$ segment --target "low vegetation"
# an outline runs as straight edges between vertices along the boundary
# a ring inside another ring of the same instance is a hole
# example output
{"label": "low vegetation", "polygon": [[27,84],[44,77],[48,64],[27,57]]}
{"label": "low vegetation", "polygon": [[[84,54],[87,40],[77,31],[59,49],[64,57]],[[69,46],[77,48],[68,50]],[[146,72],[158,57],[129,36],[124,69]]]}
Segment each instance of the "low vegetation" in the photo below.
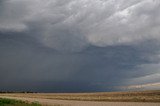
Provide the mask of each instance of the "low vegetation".
{"label": "low vegetation", "polygon": [[23,101],[10,99],[0,98],[0,106],[42,106],[40,104],[35,102],[31,103],[28,103]]}

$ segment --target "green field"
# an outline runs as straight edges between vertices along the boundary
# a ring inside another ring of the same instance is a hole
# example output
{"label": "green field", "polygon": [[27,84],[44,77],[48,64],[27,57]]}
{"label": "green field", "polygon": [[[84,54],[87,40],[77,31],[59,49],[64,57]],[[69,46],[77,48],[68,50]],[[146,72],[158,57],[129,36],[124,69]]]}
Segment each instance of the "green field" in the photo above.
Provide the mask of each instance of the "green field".
{"label": "green field", "polygon": [[40,104],[36,103],[29,103],[22,101],[18,100],[8,99],[0,98],[0,106],[42,106]]}

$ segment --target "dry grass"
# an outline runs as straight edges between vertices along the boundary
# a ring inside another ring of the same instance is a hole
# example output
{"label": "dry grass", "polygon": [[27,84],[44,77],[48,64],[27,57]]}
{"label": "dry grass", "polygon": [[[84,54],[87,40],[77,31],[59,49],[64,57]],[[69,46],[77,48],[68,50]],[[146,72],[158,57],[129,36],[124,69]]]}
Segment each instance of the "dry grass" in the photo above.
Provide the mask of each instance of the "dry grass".
{"label": "dry grass", "polygon": [[133,92],[111,92],[95,93],[30,93],[24,94],[26,93],[9,94],[0,94],[0,96],[5,96],[18,97],[22,97],[39,98],[51,99],[66,100],[70,100],[87,101],[110,101],[114,102],[112,101],[121,102],[160,102],[160,90],[156,90],[158,91],[149,91]]}

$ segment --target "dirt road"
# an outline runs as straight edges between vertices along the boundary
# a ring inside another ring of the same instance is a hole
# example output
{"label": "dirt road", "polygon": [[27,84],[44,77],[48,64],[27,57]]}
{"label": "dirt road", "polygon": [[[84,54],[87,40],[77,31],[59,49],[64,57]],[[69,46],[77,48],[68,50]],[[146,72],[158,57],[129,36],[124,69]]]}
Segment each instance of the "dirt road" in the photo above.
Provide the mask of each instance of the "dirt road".
{"label": "dirt road", "polygon": [[34,98],[18,97],[12,97],[4,96],[0,96],[0,98],[5,98],[14,99],[26,101],[33,102],[38,102],[45,105],[54,106],[56,104],[67,106],[160,106],[160,103],[143,103],[127,102],[99,102],[83,101],[79,101],[63,100],[58,100],[48,99]]}

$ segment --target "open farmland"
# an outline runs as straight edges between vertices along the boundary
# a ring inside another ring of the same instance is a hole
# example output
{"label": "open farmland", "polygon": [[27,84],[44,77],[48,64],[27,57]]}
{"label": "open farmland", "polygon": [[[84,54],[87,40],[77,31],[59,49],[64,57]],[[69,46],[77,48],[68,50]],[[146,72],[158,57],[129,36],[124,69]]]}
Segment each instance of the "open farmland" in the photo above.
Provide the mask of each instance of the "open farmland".
{"label": "open farmland", "polygon": [[120,102],[160,102],[160,90],[156,91],[150,91],[134,92],[110,92],[94,93],[15,93],[5,94],[1,94],[1,96],[18,97],[23,97],[36,98],[51,99],[66,100],[70,100],[87,101],[110,101],[115,102],[113,101]]}

